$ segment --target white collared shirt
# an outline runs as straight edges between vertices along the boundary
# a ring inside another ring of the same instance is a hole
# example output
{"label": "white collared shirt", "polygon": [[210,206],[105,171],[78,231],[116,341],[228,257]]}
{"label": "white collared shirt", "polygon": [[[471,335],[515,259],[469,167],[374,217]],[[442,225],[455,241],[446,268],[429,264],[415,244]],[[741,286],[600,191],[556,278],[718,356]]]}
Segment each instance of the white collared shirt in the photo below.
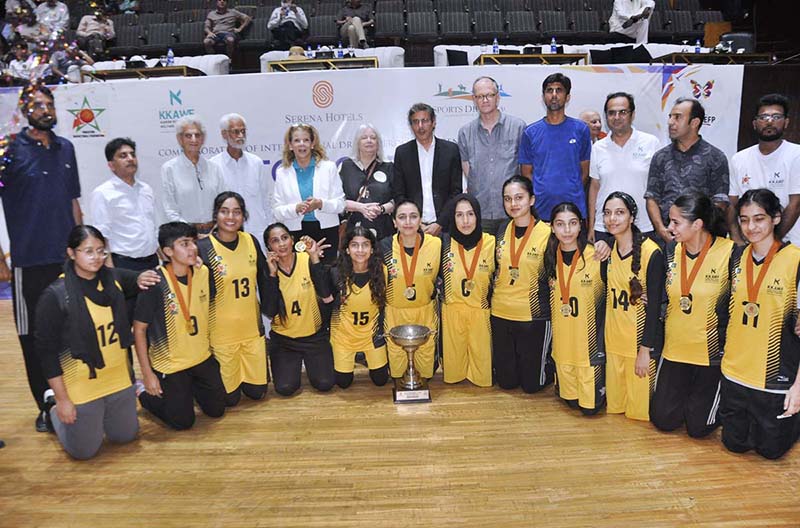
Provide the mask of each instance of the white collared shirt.
{"label": "white collared shirt", "polygon": [[255,236],[259,240],[263,240],[263,233],[266,228],[273,220],[272,210],[270,206],[274,189],[274,184],[270,172],[262,159],[253,154],[243,151],[243,156],[238,160],[233,159],[226,149],[211,158],[209,162],[216,165],[220,168],[225,186],[229,190],[236,192],[244,198],[249,217],[245,225],[245,230]]}
{"label": "white collared shirt", "polygon": [[436,213],[433,198],[432,184],[435,149],[435,138],[434,136],[428,150],[427,150],[416,140],[419,162],[422,193],[423,200],[422,207],[422,222],[427,224],[437,222]]}
{"label": "white collared shirt", "polygon": [[191,223],[207,223],[212,221],[213,209],[213,202],[217,195],[225,190],[225,184],[219,166],[208,162],[205,158],[200,157],[196,167],[183,153],[163,164],[161,168],[162,194],[162,205],[165,221],[181,221]]}
{"label": "white collared shirt", "polygon": [[155,202],[153,190],[147,183],[137,180],[131,186],[117,176],[113,176],[93,190],[91,194],[89,215],[91,222],[107,239],[109,251],[133,258],[146,257],[155,254],[158,246],[156,231],[157,227],[155,219]]}
{"label": "white collared shirt", "polygon": [[646,210],[646,202],[644,196],[647,186],[650,162],[654,154],[660,147],[659,139],[652,135],[633,128],[632,134],[625,144],[621,147],[613,141],[611,134],[593,144],[590,161],[590,177],[599,180],[600,186],[596,201],[594,230],[606,232],[603,221],[603,205],[607,196],[614,191],[623,191],[634,198],[638,207],[636,224],[642,232],[652,231],[653,227]]}

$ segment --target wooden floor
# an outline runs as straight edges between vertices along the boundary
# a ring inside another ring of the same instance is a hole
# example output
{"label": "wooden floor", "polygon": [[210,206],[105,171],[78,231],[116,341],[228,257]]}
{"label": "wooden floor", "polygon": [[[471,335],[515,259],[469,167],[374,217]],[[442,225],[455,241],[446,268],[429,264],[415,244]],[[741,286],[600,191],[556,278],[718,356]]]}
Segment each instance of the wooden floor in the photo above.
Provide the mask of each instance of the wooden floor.
{"label": "wooden floor", "polygon": [[555,400],[552,389],[536,395],[477,388],[464,384],[445,386],[438,375],[432,384],[433,404],[394,406],[389,388],[374,388],[362,368],[352,388],[319,395],[305,385],[297,397],[280,398],[270,389],[267,401],[245,402],[217,421],[201,417],[192,431],[171,432],[140,411],[141,439],[126,446],[104,445],[97,458],[77,463],[66,456],[53,435],[33,432],[34,415],[8,301],[0,304],[0,436],[8,445],[0,451],[0,526],[183,527],[190,526],[263,527],[538,526],[559,527],[800,526],[800,446],[779,462],[769,462],[753,454],[735,455],[722,449],[718,433],[703,441],[689,439],[684,433],[660,434],[649,425],[617,416],[581,417]]}

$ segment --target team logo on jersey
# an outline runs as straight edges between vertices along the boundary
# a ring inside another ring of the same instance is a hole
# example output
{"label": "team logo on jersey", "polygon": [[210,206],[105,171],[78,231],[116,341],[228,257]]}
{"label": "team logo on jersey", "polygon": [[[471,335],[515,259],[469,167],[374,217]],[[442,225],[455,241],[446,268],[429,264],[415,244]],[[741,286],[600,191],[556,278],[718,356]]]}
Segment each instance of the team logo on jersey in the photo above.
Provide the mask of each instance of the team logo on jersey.
{"label": "team logo on jersey", "polygon": [[217,273],[222,277],[225,277],[227,274],[227,269],[225,265],[221,263],[217,264],[216,269]]}
{"label": "team logo on jersey", "polygon": [[488,263],[486,259],[482,259],[479,264],[478,266],[480,271],[484,271],[487,272],[489,271],[489,267]]}
{"label": "team logo on jersey", "polygon": [[773,295],[783,295],[784,289],[780,278],[774,278],[772,282],[766,286],[766,293]]}
{"label": "team logo on jersey", "polygon": [[429,275],[433,273],[433,270],[431,262],[427,262],[423,268],[423,274],[425,275]]}
{"label": "team logo on jersey", "polygon": [[206,302],[208,297],[208,292],[204,289],[203,288],[200,292],[199,297],[199,301],[202,303]]}
{"label": "team logo on jersey", "polygon": [[771,185],[783,185],[784,181],[783,177],[781,175],[780,171],[776,172],[774,172],[772,176],[768,180],[768,184]]}
{"label": "team logo on jersey", "polygon": [[704,279],[706,283],[715,283],[719,282],[720,278],[720,276],[716,268],[711,268],[707,274],[705,275]]}
{"label": "team logo on jersey", "polygon": [[668,268],[666,278],[666,285],[670,285],[673,283],[675,272],[674,270],[677,268],[677,263],[674,261],[670,261],[668,265]]}
{"label": "team logo on jersey", "polygon": [[581,285],[586,286],[592,286],[593,282],[592,278],[590,273],[586,272],[584,272],[582,277],[581,280]]}
{"label": "team logo on jersey", "polygon": [[307,277],[303,277],[301,283],[301,287],[304,291],[305,290],[309,289],[312,285],[311,281]]}

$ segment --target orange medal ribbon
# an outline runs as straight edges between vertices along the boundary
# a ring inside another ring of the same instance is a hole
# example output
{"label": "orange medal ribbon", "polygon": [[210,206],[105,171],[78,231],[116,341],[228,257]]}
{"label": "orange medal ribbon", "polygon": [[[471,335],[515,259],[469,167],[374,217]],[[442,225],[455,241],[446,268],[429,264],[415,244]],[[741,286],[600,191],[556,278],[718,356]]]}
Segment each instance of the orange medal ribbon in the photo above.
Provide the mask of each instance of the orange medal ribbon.
{"label": "orange medal ribbon", "polygon": [[475,248],[475,253],[469,266],[466,265],[465,250],[461,244],[457,244],[460,258],[466,275],[467,284],[473,283],[473,279],[478,262],[480,258],[481,248],[482,250],[483,237],[481,237],[478,242]]}
{"label": "orange medal ribbon", "polygon": [[768,269],[775,255],[780,247],[781,243],[777,240],[773,242],[762,264],[755,282],[753,282],[753,269],[752,246],[749,247],[749,251],[747,255],[745,264],[747,292],[747,303],[745,309],[746,313],[751,316],[758,316],[758,307],[756,303],[758,292]]}
{"label": "orange medal ribbon", "polygon": [[406,289],[407,291],[413,288],[415,271],[421,243],[421,238],[419,234],[416,235],[415,243],[410,266],[410,269],[407,264],[407,258],[405,248],[402,244],[398,234],[398,240],[400,243],[400,256],[404,274],[404,278],[406,285]]}
{"label": "orange medal ribbon", "polygon": [[713,235],[708,235],[699,255],[696,257],[694,266],[687,276],[688,261],[686,247],[683,243],[682,245],[681,258],[681,271],[680,275],[681,291],[681,309],[688,310],[691,306],[691,301],[689,297],[690,293],[691,287],[711,246]]}
{"label": "orange medal ribbon", "polygon": [[581,254],[580,250],[577,250],[573,256],[568,277],[565,283],[562,269],[564,264],[561,246],[557,247],[557,263],[559,287],[560,291],[562,306],[561,310],[562,314],[566,316],[571,314],[572,310],[569,304],[569,293],[571,281]]}
{"label": "orange medal ribbon", "polygon": [[519,262],[527,242],[531,235],[536,222],[535,220],[531,220],[521,240],[518,250],[516,246],[515,226],[512,221],[510,225],[511,230],[510,245],[510,254],[511,268],[517,270],[519,267]]}
{"label": "orange medal ribbon", "polygon": [[192,283],[193,271],[190,266],[187,277],[187,293],[189,299],[187,303],[183,296],[180,286],[170,263],[164,267],[167,271],[171,284],[179,303],[180,309],[188,327],[191,328],[191,318],[190,309],[192,289]]}

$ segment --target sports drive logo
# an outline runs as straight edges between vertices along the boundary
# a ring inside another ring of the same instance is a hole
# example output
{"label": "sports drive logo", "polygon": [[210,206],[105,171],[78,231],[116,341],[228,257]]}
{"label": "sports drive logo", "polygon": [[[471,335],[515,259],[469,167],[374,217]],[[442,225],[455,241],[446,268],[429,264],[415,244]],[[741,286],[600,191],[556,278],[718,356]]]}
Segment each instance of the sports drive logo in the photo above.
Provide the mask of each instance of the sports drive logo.
{"label": "sports drive logo", "polygon": [[89,102],[88,97],[84,97],[82,102],[78,108],[71,108],[67,110],[73,117],[72,127],[73,137],[104,137],[105,135],[100,127],[97,118],[107,109],[94,106]]}
{"label": "sports drive logo", "polygon": [[315,106],[321,109],[328,108],[334,101],[334,92],[333,85],[327,81],[319,81],[312,86],[312,100]]}
{"label": "sports drive logo", "polygon": [[[443,83],[438,83],[438,92],[432,95],[435,97],[443,97],[449,99],[459,99],[472,101],[473,95],[471,89],[462,83],[460,83],[455,87],[444,88]],[[499,97],[512,97],[509,93],[505,92],[502,84],[499,84]]]}

